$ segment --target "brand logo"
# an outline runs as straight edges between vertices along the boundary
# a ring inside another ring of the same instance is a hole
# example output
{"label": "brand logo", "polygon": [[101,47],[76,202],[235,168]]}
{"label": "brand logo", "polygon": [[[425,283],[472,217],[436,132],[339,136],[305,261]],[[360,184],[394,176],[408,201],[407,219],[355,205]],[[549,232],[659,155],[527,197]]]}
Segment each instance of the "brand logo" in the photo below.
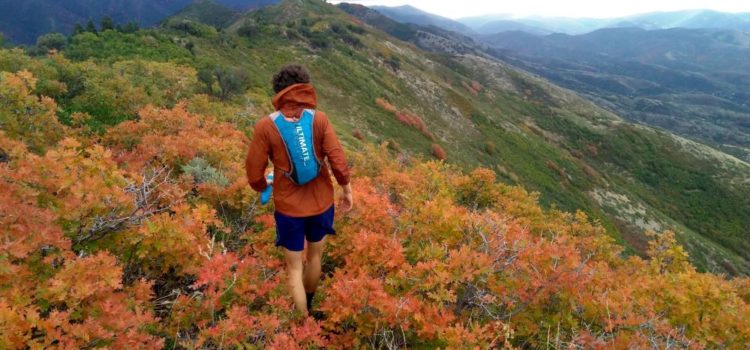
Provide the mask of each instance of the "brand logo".
{"label": "brand logo", "polygon": [[310,155],[309,148],[305,140],[305,137],[304,132],[302,126],[298,124],[297,126],[296,124],[295,130],[299,147],[302,152],[302,158],[303,162],[308,163],[306,162],[310,160]]}

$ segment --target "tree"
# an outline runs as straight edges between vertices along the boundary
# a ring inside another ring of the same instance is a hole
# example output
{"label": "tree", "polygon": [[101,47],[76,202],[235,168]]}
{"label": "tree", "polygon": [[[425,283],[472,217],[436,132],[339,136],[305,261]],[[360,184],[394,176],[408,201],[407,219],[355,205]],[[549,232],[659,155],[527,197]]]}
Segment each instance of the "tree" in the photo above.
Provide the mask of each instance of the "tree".
{"label": "tree", "polygon": [[73,36],[80,34],[86,31],[84,27],[79,23],[77,22],[74,27],[73,34]]}
{"label": "tree", "polygon": [[[213,66],[208,66],[199,70],[197,74],[197,78],[204,86],[204,90],[208,93],[218,97],[224,101],[233,95],[242,93],[246,90],[249,80],[247,75],[242,69],[233,67]],[[215,91],[214,86],[218,84],[218,91]]]}
{"label": "tree", "polygon": [[107,30],[114,30],[115,28],[114,22],[112,18],[110,16],[106,16],[101,19],[100,23],[101,27],[101,31],[103,32]]}
{"label": "tree", "polygon": [[224,100],[236,94],[242,93],[247,89],[248,83],[248,77],[244,70],[234,67],[229,68],[223,67],[218,67],[214,72],[218,84],[220,89],[219,97]]}
{"label": "tree", "polygon": [[129,22],[123,26],[118,26],[118,30],[121,32],[126,33],[133,33],[137,32],[140,28],[138,22],[135,21],[131,21]]}
{"label": "tree", "polygon": [[56,114],[58,107],[53,99],[46,97],[39,97],[34,94],[38,79],[28,71],[24,70],[17,73],[0,72],[0,129],[9,137],[23,140],[30,149],[41,152],[48,146],[54,144],[64,136],[66,128],[58,122]]}
{"label": "tree", "polygon": [[37,46],[41,52],[45,53],[51,50],[62,51],[67,44],[67,38],[63,34],[57,33],[50,33],[40,36],[37,40]]}
{"label": "tree", "polygon": [[98,34],[98,31],[94,22],[92,21],[94,20],[89,19],[86,26],[86,31],[91,33]]}
{"label": "tree", "polygon": [[203,68],[198,71],[197,76],[198,81],[204,85],[204,91],[210,94],[214,95],[213,89],[214,83],[215,85],[216,79],[214,73],[214,67],[206,67],[208,68]]}

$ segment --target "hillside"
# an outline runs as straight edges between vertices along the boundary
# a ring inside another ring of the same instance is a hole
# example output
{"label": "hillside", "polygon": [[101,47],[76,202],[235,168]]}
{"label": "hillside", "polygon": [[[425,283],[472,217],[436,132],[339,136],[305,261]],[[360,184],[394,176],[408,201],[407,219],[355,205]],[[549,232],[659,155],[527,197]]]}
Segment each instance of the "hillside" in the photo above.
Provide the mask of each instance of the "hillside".
{"label": "hillside", "polygon": [[745,32],[704,29],[677,29],[648,31],[633,28],[601,30],[580,36],[554,35],[539,37],[516,32],[503,33],[486,37],[483,41],[501,50],[500,56],[516,65],[576,91],[632,120],[658,126],[674,132],[715,146],[746,161],[750,161],[750,96],[746,88],[750,74],[750,34]]}
{"label": "hillside", "polygon": [[210,25],[219,28],[227,26],[235,22],[241,16],[242,12],[215,2],[211,0],[197,0],[170,17],[167,21],[186,20]]}
{"label": "hillside", "polygon": [[[0,31],[9,41],[14,43],[33,44],[40,35],[52,32],[59,32],[67,35],[73,31],[75,24],[79,23],[85,25],[88,20],[93,20],[97,25],[102,18],[110,16],[116,24],[126,24],[132,21],[144,27],[148,27],[158,23],[164,19],[177,13],[192,4],[194,0],[69,0],[62,1],[54,0],[0,0]],[[198,0],[199,3],[214,2],[238,10],[246,10],[252,8],[257,8],[278,2],[278,0]]]}
{"label": "hillside", "polygon": [[[487,58],[463,56],[459,62],[452,63],[451,68],[461,65],[487,94],[478,93],[479,103],[468,85],[464,87],[470,94],[464,98],[471,103],[468,114],[476,113],[489,120],[483,122],[472,116],[472,124],[487,138],[479,142],[496,143],[498,153],[475,160],[480,164],[496,165],[505,170],[505,178],[542,193],[542,202],[570,210],[583,208],[606,223],[631,247],[644,247],[642,231],[649,228],[674,227],[675,221],[684,224],[686,219],[703,216],[704,208],[689,214],[683,209],[703,207],[698,202],[708,200],[718,204],[713,193],[723,187],[722,193],[750,190],[744,173],[747,163],[672,135],[627,123],[619,118],[569,93]],[[364,20],[387,31],[399,33],[391,23],[355,6],[338,5]],[[732,206],[740,218],[750,209],[746,201],[737,198]],[[469,157],[464,151],[478,146],[474,137],[470,142],[455,149],[464,158]],[[705,244],[695,242],[691,249],[694,258],[707,252]],[[703,232],[702,236],[718,238],[725,229]],[[508,139],[517,131],[524,137],[516,144]],[[687,230],[683,227],[677,231],[690,232],[703,223],[694,221]],[[518,97],[503,100],[490,90]],[[698,193],[704,193],[703,198],[688,206],[686,201],[695,201]],[[741,229],[737,229],[738,238],[747,234]],[[719,166],[708,171],[707,162]],[[467,137],[456,135],[451,140],[461,140]],[[414,43],[424,47],[419,39],[411,39]],[[667,179],[681,178],[677,183]],[[709,182],[714,191],[705,187]],[[539,145],[538,150],[528,144]],[[439,49],[425,47],[441,53]],[[698,258],[706,262],[713,259]],[[606,212],[603,216],[598,210]]]}
{"label": "hillside", "polygon": [[[221,32],[204,24],[168,21],[161,29],[132,34],[108,31],[97,36],[87,32],[74,37],[62,53],[75,60],[93,59],[108,63],[136,58],[178,62],[196,70],[204,91],[229,101],[236,89],[249,86],[250,96],[235,102],[255,105],[266,114],[269,95],[267,80],[283,62],[303,60],[316,76],[322,102],[331,115],[342,116],[335,121],[353,143],[362,142],[351,136],[354,132],[370,143],[389,141],[402,152],[430,157],[435,145],[447,151],[447,161],[468,170],[481,165],[491,167],[503,181],[539,192],[542,205],[570,211],[582,210],[599,221],[632,254],[645,254],[646,229],[674,229],[699,269],[737,274],[750,272],[747,235],[750,208],[746,172],[749,165],[669,134],[631,124],[575,95],[483,55],[476,48],[414,25],[403,25],[366,8],[341,5],[364,19],[436,53],[426,53],[383,32],[366,28],[335,7],[304,2],[305,6],[291,2],[248,14]],[[93,105],[84,104],[81,97],[66,97],[79,109],[94,116],[90,123],[98,129],[132,118],[138,109],[107,107],[103,92]]]}
{"label": "hillside", "polygon": [[[478,53],[446,54],[442,44],[425,51],[364,22],[423,31],[413,26],[401,27],[361,10],[364,20],[318,0],[291,0],[246,14],[222,30],[185,18],[133,33],[111,31],[75,34],[61,52],[32,57],[20,49],[0,49],[0,244],[0,343],[1,348],[45,347],[90,348],[397,348],[592,347],[621,348],[666,347],[741,348],[750,341],[748,278],[737,277],[748,274],[748,164],[671,134],[628,122],[570,92]],[[324,315],[317,321],[294,313],[284,291],[280,252],[274,248],[273,208],[260,205],[244,179],[243,159],[254,122],[271,111],[270,75],[290,60],[310,67],[322,108],[330,116],[353,164],[356,210],[340,217],[324,264],[325,281],[314,304]],[[424,45],[419,34],[404,37]]]}

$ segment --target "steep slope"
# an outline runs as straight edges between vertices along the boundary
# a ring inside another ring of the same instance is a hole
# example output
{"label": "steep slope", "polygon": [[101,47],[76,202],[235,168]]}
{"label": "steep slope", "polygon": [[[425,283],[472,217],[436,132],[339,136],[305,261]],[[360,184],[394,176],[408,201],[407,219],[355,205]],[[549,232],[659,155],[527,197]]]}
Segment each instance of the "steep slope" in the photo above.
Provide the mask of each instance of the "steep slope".
{"label": "steep slope", "polygon": [[84,23],[90,19],[97,21],[105,16],[111,16],[116,23],[124,23],[135,21],[144,26],[150,26],[190,4],[191,0],[130,0],[126,1],[106,0],[75,0],[71,1],[31,0],[26,1],[0,0],[0,32],[4,33],[10,41],[20,43],[33,43],[39,35],[52,32],[70,33],[76,23]]}
{"label": "steep slope", "polygon": [[245,11],[252,9],[258,9],[267,6],[279,3],[282,0],[213,0],[222,5],[227,6],[236,10]]}
{"label": "steep slope", "polygon": [[169,18],[173,20],[188,20],[206,24],[219,28],[227,26],[235,22],[241,14],[241,12],[227,6],[217,3],[212,0],[197,0]]}
{"label": "steep slope", "polygon": [[[76,23],[85,24],[88,20],[92,20],[96,23],[105,16],[109,16],[117,23],[123,24],[133,21],[145,27],[151,26],[176,13],[191,4],[194,0],[70,0],[63,1],[50,0],[0,0],[0,33],[4,34],[9,41],[16,43],[33,44],[38,36],[50,32],[71,33]],[[278,0],[210,0],[239,10],[257,8],[278,2]]]}
{"label": "steep slope", "polygon": [[[98,37],[88,34],[75,37],[65,52],[78,60],[90,57],[106,61],[141,57],[154,60],[177,60],[198,69],[206,91],[227,99],[236,83],[246,79],[251,92],[245,100],[268,113],[268,79],[283,62],[298,61],[310,66],[320,91],[321,105],[335,117],[335,124],[346,133],[348,143],[389,141],[393,147],[408,154],[447,154],[447,161],[465,168],[487,165],[497,172],[501,179],[539,192],[542,205],[572,211],[581,209],[599,221],[633,253],[645,252],[644,229],[674,228],[690,251],[692,259],[701,269],[742,273],[748,271],[745,223],[750,220],[746,179],[747,164],[714,155],[711,151],[664,133],[630,124],[574,95],[492,59],[468,45],[463,52],[451,48],[453,41],[441,41],[439,45],[425,45],[418,26],[400,24],[366,8],[342,5],[346,9],[365,16],[360,20],[320,1],[288,1],[276,6],[249,13],[221,33],[210,27],[172,26],[136,34],[110,33]],[[430,54],[363,23],[385,24],[385,30],[404,34],[403,39],[419,43],[437,53]],[[115,122],[128,116],[107,110],[103,124]],[[102,109],[98,106],[87,110],[96,116]]]}
{"label": "steep slope", "polygon": [[581,36],[554,35],[538,37],[516,33],[504,33],[484,38],[485,42],[503,51],[501,55],[518,66],[546,77],[563,86],[576,90],[634,120],[662,127],[682,135],[707,142],[750,162],[750,107],[747,103],[750,98],[746,88],[750,69],[750,35],[740,31],[673,29],[649,31],[634,28],[603,29]]}
{"label": "steep slope", "polygon": [[[477,58],[478,62],[465,61],[472,56],[463,56],[463,66],[476,67],[470,75],[487,87],[487,77],[505,75],[494,88],[518,94],[535,108],[520,113],[521,118],[509,118],[500,114],[506,123],[521,125],[529,131],[541,136],[548,146],[552,146],[556,150],[539,154],[537,160],[509,161],[485,160],[500,163],[504,167],[518,168],[521,162],[542,165],[548,154],[557,153],[575,159],[577,164],[571,166],[583,171],[572,189],[565,181],[541,190],[543,194],[576,192],[581,191],[587,199],[577,203],[592,202],[606,210],[625,238],[632,246],[643,247],[642,235],[636,233],[648,228],[672,227],[678,222],[684,225],[688,219],[690,229],[680,228],[693,237],[702,235],[716,242],[730,236],[736,237],[720,244],[729,249],[736,244],[740,244],[747,231],[727,222],[744,219],[750,209],[746,200],[732,194],[736,189],[745,194],[750,188],[746,175],[748,163],[669,134],[617,121],[603,122],[600,115],[611,115],[573,97],[562,97],[569,93],[515,71],[509,67],[485,58]],[[734,211],[729,217],[709,219],[701,205],[709,202],[725,207],[715,212]],[[496,97],[482,114],[496,116],[515,101],[499,101]],[[357,7],[342,6],[347,10],[375,26],[381,26],[384,21],[365,11],[351,11]],[[536,189],[541,179],[526,173],[521,179],[525,186]],[[702,248],[696,241],[691,251],[699,260],[709,261],[696,256],[716,248]],[[533,44],[537,37],[529,34],[517,33],[521,44]],[[724,204],[717,193],[730,194],[732,204]],[[570,164],[559,169],[566,176],[571,176]],[[506,135],[497,134],[488,137],[494,141],[504,139]],[[706,230],[706,219],[717,225],[715,229]],[[621,177],[615,190],[610,176]],[[476,98],[469,98],[473,108],[478,108]],[[489,66],[506,73],[502,74],[488,70]],[[520,153],[534,153],[527,148]],[[488,131],[474,120],[483,132]],[[598,176],[604,176],[608,180],[600,181]],[[740,248],[735,253],[745,255]],[[546,165],[557,168],[554,162]],[[556,56],[549,51],[546,56]],[[562,48],[559,54],[564,55]]]}
{"label": "steep slope", "polygon": [[412,42],[421,48],[429,51],[438,52],[449,54],[465,54],[469,53],[477,55],[484,54],[482,49],[476,44],[472,38],[459,33],[435,26],[421,26],[414,23],[403,23],[382,14],[376,10],[362,5],[345,3],[340,3],[338,7],[383,31],[401,40]]}

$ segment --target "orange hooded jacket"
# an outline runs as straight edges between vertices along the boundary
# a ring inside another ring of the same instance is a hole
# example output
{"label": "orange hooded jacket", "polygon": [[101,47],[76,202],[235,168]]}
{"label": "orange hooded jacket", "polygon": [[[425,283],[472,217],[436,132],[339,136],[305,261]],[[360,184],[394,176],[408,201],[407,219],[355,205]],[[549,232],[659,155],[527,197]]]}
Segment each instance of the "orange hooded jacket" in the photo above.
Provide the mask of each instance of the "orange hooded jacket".
{"label": "orange hooded jacket", "polygon": [[[316,111],[313,127],[314,145],[316,154],[323,163],[318,178],[302,186],[296,185],[283,175],[283,171],[291,169],[286,149],[279,133],[271,119],[266,116],[257,122],[246,161],[246,171],[249,184],[255,191],[262,192],[267,186],[265,174],[269,159],[274,164],[274,176],[273,195],[276,212],[293,217],[304,217],[318,215],[329,209],[334,204],[334,192],[329,167],[325,165],[326,158],[338,184],[344,186],[350,182],[350,173],[345,155],[328,117],[322,111]],[[273,99],[273,106],[288,118],[299,118],[304,109],[315,109],[317,105],[317,97],[314,87],[309,84],[295,84],[279,92]]]}

